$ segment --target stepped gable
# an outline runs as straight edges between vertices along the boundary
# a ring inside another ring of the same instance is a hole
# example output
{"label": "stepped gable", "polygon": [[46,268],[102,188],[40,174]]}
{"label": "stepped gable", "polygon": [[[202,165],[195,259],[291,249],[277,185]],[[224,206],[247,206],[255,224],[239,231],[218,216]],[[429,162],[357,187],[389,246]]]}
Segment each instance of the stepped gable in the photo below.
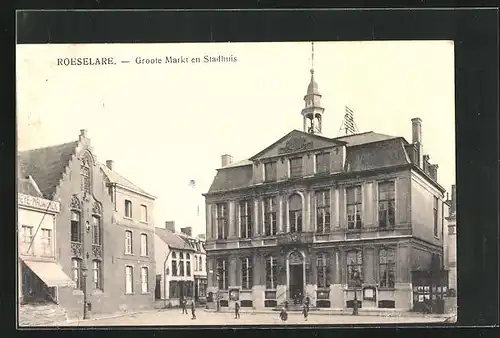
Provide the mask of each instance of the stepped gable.
{"label": "stepped gable", "polygon": [[79,142],[75,141],[67,143],[35,149],[23,151],[19,152],[19,162],[21,174],[25,177],[31,176],[38,186],[39,190],[46,199],[52,199],[67,167],[76,151]]}

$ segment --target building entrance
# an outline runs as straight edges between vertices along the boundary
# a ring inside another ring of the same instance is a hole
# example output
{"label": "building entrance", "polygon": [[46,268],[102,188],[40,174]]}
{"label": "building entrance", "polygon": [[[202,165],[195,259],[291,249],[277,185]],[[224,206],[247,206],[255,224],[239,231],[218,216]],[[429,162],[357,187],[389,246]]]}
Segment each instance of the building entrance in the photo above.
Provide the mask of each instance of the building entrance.
{"label": "building entrance", "polygon": [[288,280],[289,287],[289,296],[294,304],[301,304],[303,300],[304,288],[304,259],[301,253],[297,251],[293,251],[289,256],[288,262],[289,266],[289,277],[288,275],[289,281]]}

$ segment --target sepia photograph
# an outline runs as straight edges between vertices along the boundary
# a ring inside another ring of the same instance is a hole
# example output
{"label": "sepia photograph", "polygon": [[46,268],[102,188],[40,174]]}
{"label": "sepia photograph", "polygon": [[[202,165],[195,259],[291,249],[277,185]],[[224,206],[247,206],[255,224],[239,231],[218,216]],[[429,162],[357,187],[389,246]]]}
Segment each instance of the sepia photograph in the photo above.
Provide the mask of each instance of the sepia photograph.
{"label": "sepia photograph", "polygon": [[410,324],[456,323],[457,317],[457,263],[454,41],[440,40],[407,41],[345,41],[170,43],[20,44],[16,46],[18,327],[192,326]]}

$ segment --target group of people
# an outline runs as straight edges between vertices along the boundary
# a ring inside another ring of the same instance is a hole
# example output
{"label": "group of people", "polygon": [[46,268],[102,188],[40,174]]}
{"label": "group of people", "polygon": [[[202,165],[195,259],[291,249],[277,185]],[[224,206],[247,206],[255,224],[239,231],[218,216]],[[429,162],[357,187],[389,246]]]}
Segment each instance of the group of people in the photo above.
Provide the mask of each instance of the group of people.
{"label": "group of people", "polygon": [[[288,320],[288,305],[286,301],[285,304],[282,308],[279,315],[281,320],[284,322]],[[309,308],[309,299],[306,300],[303,305],[302,313],[304,318],[306,322],[308,318]],[[188,314],[187,307],[187,300],[181,298],[180,302],[180,306],[183,314]],[[239,302],[235,302],[235,319],[240,319],[240,306]],[[192,320],[196,319],[196,308],[194,300],[191,303],[191,308]]]}
{"label": "group of people", "polygon": [[[286,301],[285,304],[282,308],[280,312],[280,318],[283,322],[287,321],[288,317],[288,304]],[[303,314],[305,321],[307,321],[310,308],[309,307],[309,299],[307,298],[305,302],[303,304],[302,314]]]}

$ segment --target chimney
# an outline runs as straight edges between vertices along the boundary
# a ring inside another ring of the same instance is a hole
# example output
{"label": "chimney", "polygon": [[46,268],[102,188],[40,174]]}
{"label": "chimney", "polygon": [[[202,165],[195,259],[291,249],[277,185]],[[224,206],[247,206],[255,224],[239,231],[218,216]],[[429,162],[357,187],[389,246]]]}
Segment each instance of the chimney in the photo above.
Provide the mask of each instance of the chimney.
{"label": "chimney", "polygon": [[171,231],[171,232],[175,232],[175,221],[166,221],[165,224],[165,229]]}
{"label": "chimney", "polygon": [[456,213],[456,185],[452,185],[451,190],[451,199],[450,214],[452,214]]}
{"label": "chimney", "polygon": [[87,130],[85,129],[81,129],[80,132],[79,138],[80,140],[88,138],[87,137]]}
{"label": "chimney", "polygon": [[106,160],[106,167],[111,170],[113,170],[114,165],[114,161],[112,160]]}
{"label": "chimney", "polygon": [[228,165],[232,164],[233,160],[233,157],[231,155],[227,154],[223,154],[221,157],[222,167],[228,166]]}
{"label": "chimney", "polygon": [[412,125],[412,143],[416,146],[417,150],[415,155],[417,162],[416,164],[420,167],[422,167],[422,121],[419,117],[411,119]]}
{"label": "chimney", "polygon": [[189,236],[190,238],[192,235],[192,227],[183,227],[182,229],[181,227],[181,232]]}
{"label": "chimney", "polygon": [[430,157],[429,155],[423,155],[422,160],[422,168],[425,173],[429,173],[430,165],[429,163]]}

